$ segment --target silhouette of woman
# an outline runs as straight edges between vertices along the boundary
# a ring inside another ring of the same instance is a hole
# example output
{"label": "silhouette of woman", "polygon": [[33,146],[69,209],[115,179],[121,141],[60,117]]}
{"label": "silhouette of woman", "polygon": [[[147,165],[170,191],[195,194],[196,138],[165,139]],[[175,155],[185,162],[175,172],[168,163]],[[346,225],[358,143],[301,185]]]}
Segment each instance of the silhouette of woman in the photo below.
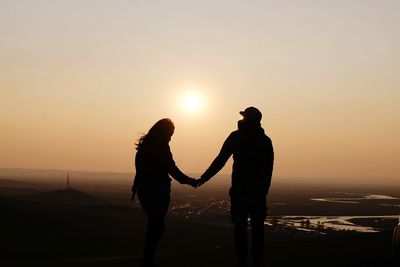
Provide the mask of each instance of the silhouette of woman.
{"label": "silhouette of woman", "polygon": [[179,170],[175,163],[169,146],[169,142],[174,132],[174,123],[169,119],[165,118],[160,120],[151,128],[147,134],[140,137],[136,145],[137,152],[135,158],[136,174],[132,188],[132,201],[137,193],[141,205],[148,219],[144,249],[143,262],[142,266],[145,267],[155,266],[154,261],[157,245],[165,229],[164,217],[166,216],[170,200],[170,192],[171,180],[170,175],[181,184],[188,184],[196,188],[197,183],[196,180],[187,176]]}

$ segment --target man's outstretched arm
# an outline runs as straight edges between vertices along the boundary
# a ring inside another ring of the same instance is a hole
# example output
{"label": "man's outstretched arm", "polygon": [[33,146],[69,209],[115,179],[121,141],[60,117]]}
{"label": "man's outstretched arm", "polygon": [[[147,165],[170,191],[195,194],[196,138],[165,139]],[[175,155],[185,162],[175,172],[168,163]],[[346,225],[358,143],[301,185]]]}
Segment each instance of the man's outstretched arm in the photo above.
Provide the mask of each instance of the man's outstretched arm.
{"label": "man's outstretched arm", "polygon": [[233,152],[232,141],[232,135],[230,135],[225,141],[218,155],[214,160],[206,171],[201,175],[201,179],[198,180],[198,186],[202,185],[203,184],[209,180],[215,175],[223,168],[227,161],[229,159]]}

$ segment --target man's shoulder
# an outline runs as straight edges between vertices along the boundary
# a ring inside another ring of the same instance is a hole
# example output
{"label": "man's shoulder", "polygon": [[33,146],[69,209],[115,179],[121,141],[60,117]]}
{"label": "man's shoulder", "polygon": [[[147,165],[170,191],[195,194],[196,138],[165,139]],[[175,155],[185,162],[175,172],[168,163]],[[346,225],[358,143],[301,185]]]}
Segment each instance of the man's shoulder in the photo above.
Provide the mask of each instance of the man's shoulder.
{"label": "man's shoulder", "polygon": [[230,135],[230,136],[234,136],[239,134],[239,130],[235,130],[231,132]]}
{"label": "man's shoulder", "polygon": [[229,135],[227,139],[235,139],[239,137],[239,130],[234,130],[236,131],[232,131]]}
{"label": "man's shoulder", "polygon": [[267,141],[272,143],[272,141],[270,137],[266,134],[264,134],[265,141],[266,139]]}
{"label": "man's shoulder", "polygon": [[239,133],[236,129],[236,131],[231,132],[227,138],[226,137],[225,144],[232,144],[237,143],[237,142],[239,139]]}
{"label": "man's shoulder", "polygon": [[263,128],[261,128],[261,132],[264,139],[267,141],[272,143],[271,138],[268,136]]}

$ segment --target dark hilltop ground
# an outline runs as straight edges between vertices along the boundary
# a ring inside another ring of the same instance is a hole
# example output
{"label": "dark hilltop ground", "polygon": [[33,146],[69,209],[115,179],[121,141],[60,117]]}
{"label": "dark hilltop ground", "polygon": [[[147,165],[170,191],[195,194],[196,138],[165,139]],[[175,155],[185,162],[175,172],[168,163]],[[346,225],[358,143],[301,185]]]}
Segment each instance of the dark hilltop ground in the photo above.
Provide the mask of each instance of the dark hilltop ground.
{"label": "dark hilltop ground", "polygon": [[[0,197],[1,218],[0,222],[1,236],[0,249],[1,253],[0,266],[43,266],[110,267],[139,266],[145,227],[145,219],[140,209],[136,207],[108,205],[101,200],[95,205],[96,199],[85,194],[79,196],[88,202],[84,204],[68,204],[59,200],[51,202],[47,194],[41,197],[47,201],[34,201],[30,199],[17,199],[10,197]],[[324,236],[297,231],[265,231],[266,245],[263,266],[351,266],[355,267],[368,266],[386,267],[399,266],[391,259],[391,231],[366,234],[351,232],[328,232]],[[167,230],[161,242],[157,264],[161,267],[171,267],[236,266],[231,229],[227,227],[219,227],[196,223],[170,217],[167,221]],[[80,192],[72,192],[76,198]]]}
{"label": "dark hilltop ground", "polygon": [[[137,267],[140,263],[146,222],[145,217],[138,205],[129,202],[132,173],[110,173],[70,172],[72,187],[65,187],[66,171],[11,169],[0,169],[0,267],[19,266],[60,267]],[[227,197],[228,184],[209,184],[196,191],[174,183],[172,193],[171,209],[167,217],[167,230],[161,241],[156,264],[160,267],[224,267],[236,266]],[[392,232],[398,219],[379,220],[368,218],[351,218],[353,222],[383,230],[375,233],[362,233],[351,231],[334,231],[326,228],[321,231],[302,231],[292,227],[266,227],[265,236],[266,244],[263,266],[284,267],[288,266],[367,267],[400,267],[399,262],[394,262],[391,255]],[[390,215],[400,214],[400,186],[321,185],[284,183],[274,183],[269,194],[269,219],[284,216],[317,216]],[[314,197],[330,200],[357,199],[358,204],[348,204],[332,201],[313,201]],[[363,200],[362,198],[371,194],[383,195],[383,198]],[[386,199],[385,195],[394,197]]]}

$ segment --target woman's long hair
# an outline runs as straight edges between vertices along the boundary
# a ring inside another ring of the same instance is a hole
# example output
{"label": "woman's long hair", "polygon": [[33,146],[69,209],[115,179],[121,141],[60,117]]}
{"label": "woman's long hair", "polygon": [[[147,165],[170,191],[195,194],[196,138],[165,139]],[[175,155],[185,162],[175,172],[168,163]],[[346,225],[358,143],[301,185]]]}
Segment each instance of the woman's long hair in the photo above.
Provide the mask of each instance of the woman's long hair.
{"label": "woman's long hair", "polygon": [[140,137],[135,145],[136,145],[136,149],[139,150],[144,144],[153,143],[160,143],[164,142],[168,143],[174,131],[175,127],[172,121],[168,118],[164,118],[155,123],[150,129],[147,134],[144,135]]}

